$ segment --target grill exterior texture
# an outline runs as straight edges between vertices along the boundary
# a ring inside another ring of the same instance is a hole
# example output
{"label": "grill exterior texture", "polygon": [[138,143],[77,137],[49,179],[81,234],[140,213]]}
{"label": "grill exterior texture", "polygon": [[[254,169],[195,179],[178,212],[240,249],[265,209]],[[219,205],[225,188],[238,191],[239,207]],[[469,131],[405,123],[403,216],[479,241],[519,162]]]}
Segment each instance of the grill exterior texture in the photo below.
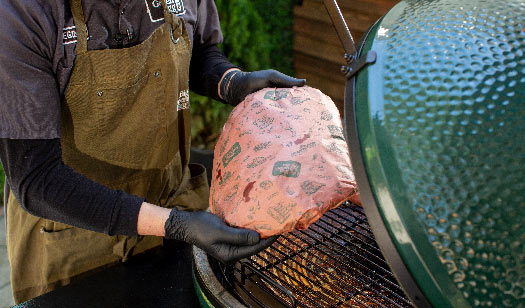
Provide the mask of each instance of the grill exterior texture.
{"label": "grill exterior texture", "polygon": [[363,71],[357,79],[357,121],[364,160],[371,185],[384,220],[403,260],[430,301],[437,307],[525,307],[525,54],[525,2],[516,0],[484,1],[480,0],[460,1],[455,0],[419,1],[412,0],[399,3],[383,18],[365,49],[377,52],[377,62]]}

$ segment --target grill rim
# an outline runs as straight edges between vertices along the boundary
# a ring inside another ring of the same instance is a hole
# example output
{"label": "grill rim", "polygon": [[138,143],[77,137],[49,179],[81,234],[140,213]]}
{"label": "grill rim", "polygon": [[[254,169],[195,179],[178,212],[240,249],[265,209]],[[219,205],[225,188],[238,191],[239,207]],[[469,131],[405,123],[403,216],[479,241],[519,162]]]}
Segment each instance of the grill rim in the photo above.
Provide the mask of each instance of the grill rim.
{"label": "grill rim", "polygon": [[[358,186],[363,206],[364,211],[376,241],[382,253],[394,276],[404,292],[416,307],[433,308],[425,294],[424,294],[406,265],[396,247],[380,212],[367,174],[360,141],[358,128],[356,108],[356,93],[357,79],[367,72],[366,67],[351,78],[346,80],[344,96],[344,131],[350,154],[351,163]],[[371,50],[371,44],[385,15],[374,23],[364,34],[358,44],[355,58],[359,59],[365,51]],[[370,36],[372,40],[368,40]]]}
{"label": "grill rim", "polygon": [[201,301],[200,294],[201,291],[212,304],[217,307],[230,308],[245,308],[246,306],[242,304],[227,290],[224,287],[219,281],[215,273],[212,268],[207,255],[204,251],[195,246],[192,247],[193,263],[192,261],[194,286]]}

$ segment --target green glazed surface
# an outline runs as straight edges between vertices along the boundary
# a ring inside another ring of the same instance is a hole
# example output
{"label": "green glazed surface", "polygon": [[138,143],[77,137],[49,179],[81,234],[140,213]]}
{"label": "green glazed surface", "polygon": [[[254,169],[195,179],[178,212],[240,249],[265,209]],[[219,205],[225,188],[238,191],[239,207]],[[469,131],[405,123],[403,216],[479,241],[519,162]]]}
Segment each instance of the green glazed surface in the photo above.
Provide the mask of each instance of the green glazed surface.
{"label": "green glazed surface", "polygon": [[199,302],[200,306],[203,308],[214,308],[213,304],[209,301],[206,295],[202,289],[201,288],[197,279],[195,275],[195,273],[193,270],[192,275],[194,288],[196,292]]}
{"label": "green glazed surface", "polygon": [[377,61],[359,73],[356,88],[356,109],[358,130],[365,167],[381,214],[394,243],[414,278],[434,307],[525,307],[525,8],[525,2],[516,0],[470,1],[447,0],[425,1],[407,0],[399,3],[388,13],[367,40],[364,51],[373,50],[377,52]]}

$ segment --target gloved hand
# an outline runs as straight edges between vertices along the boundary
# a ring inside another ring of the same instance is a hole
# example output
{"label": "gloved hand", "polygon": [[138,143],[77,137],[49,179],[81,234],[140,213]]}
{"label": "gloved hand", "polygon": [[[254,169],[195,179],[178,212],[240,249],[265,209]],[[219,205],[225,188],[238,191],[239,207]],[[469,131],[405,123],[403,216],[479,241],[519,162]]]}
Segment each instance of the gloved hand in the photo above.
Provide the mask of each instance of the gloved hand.
{"label": "gloved hand", "polygon": [[307,80],[303,79],[297,79],[286,75],[274,70],[266,70],[251,72],[243,72],[238,70],[234,70],[226,73],[220,84],[220,94],[221,98],[231,105],[235,106],[241,102],[247,95],[267,87],[272,87],[287,88],[295,86],[304,86]]}
{"label": "gloved hand", "polygon": [[243,258],[248,257],[270,246],[277,238],[276,236],[261,240],[258,233],[252,230],[229,227],[216,215],[206,212],[189,212],[173,209],[165,224],[165,237],[168,239],[173,239],[187,242],[200,248],[220,261],[224,263],[232,263]]}

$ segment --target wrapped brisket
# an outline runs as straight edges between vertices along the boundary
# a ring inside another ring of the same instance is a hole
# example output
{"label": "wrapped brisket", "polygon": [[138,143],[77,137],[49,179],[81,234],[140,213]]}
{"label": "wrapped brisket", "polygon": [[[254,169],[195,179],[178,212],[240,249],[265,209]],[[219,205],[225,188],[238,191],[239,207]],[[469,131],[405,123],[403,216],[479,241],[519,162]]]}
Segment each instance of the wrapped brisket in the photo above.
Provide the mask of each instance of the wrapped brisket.
{"label": "wrapped brisket", "polygon": [[297,229],[304,229],[317,220],[327,211],[347,200],[360,203],[355,178],[351,167],[347,145],[344,138],[340,115],[332,100],[317,89],[306,86],[294,88],[266,88],[250,95],[233,110],[223,129],[214,151],[214,162],[210,198],[210,211],[223,218],[229,225],[256,230],[263,238]]}

